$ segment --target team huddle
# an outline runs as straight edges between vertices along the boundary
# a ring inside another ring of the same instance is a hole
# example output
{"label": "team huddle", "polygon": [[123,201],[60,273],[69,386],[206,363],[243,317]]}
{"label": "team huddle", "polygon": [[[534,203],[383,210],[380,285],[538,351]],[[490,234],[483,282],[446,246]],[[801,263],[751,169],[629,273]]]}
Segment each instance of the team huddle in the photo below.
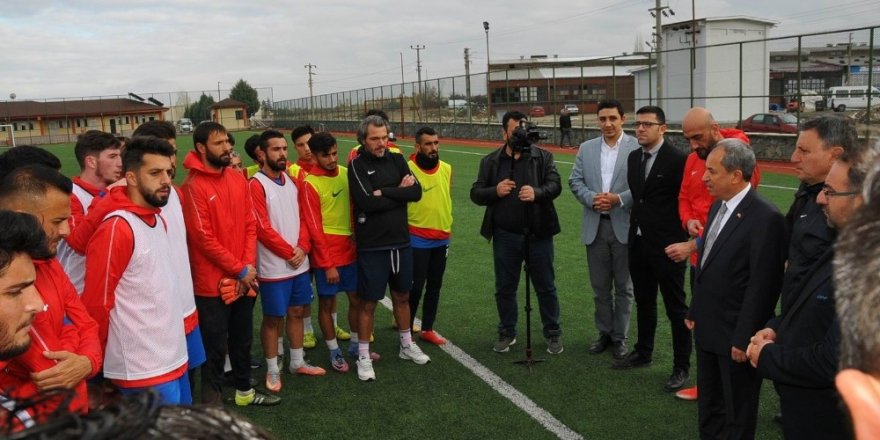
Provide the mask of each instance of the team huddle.
{"label": "team huddle", "polygon": [[[351,358],[360,381],[376,381],[374,363],[382,357],[371,349],[377,306],[389,290],[394,324],[399,333],[399,359],[422,365],[431,361],[413,338],[441,346],[447,341],[434,331],[452,228],[451,165],[439,159],[439,135],[428,126],[416,131],[414,152],[406,159],[393,142],[387,117],[377,111],[364,117],[346,166],[341,166],[335,137],[300,126],[289,135],[299,158],[291,163],[286,135],[271,129],[249,138],[244,149],[256,164],[247,168],[233,162],[232,137],[222,125],[208,121],[195,126],[192,150],[182,160],[188,176],[176,187],[177,144],[174,126],[161,120],[142,123],[128,140],[94,130],[81,135],[74,149],[81,173],[71,180],[60,173],[60,160],[40,147],[15,147],[0,156],[0,220],[9,225],[0,254],[0,277],[15,276],[25,280],[9,288],[24,311],[6,342],[7,322],[0,322],[0,402],[17,428],[29,428],[62,407],[81,414],[99,405],[108,388],[131,396],[152,389],[165,404],[193,404],[194,369],[199,368],[201,403],[223,405],[223,386],[231,380],[236,406],[279,404],[287,339],[289,373],[321,377],[328,370],[306,361],[304,349],[315,346],[310,307],[317,292],[319,327],[330,356],[325,365],[337,373],[349,373]],[[834,302],[833,267],[835,237],[863,203],[862,186],[876,152],[859,141],[850,120],[822,116],[803,124],[793,157],[801,184],[787,216],[756,193],[761,177],[745,132],[721,129],[708,110],[694,107],[683,116],[683,132],[693,151],[687,155],[665,140],[666,116],[662,108],[648,105],[635,112],[635,137],[621,130],[626,118],[621,102],[606,100],[598,103],[597,115],[602,136],[581,144],[567,185],[583,208],[582,240],[595,302],[596,337],[588,351],[598,355],[610,349],[615,370],[652,365],[659,290],[672,331],[673,367],[664,389],[698,402],[700,438],[754,438],[762,379],[772,379],[779,395],[786,438],[845,438],[848,430],[834,383],[842,336]],[[553,238],[561,229],[553,202],[563,189],[551,152],[523,140],[524,113],[508,112],[502,119],[503,146],[483,157],[469,198],[486,209],[480,233],[492,242],[499,327],[493,350],[504,354],[517,342],[517,291],[523,261],[536,294],[547,353],[563,353],[553,257]],[[267,393],[257,392],[252,374],[253,310],[258,296],[263,314],[258,337],[265,360]],[[347,332],[339,324],[336,310],[340,291],[348,299]],[[637,342],[628,350],[630,313],[634,301],[638,326]],[[58,389],[27,409],[17,410],[16,401]],[[687,388],[693,351],[697,361],[697,387]],[[683,282],[689,268],[692,296],[687,304]],[[773,316],[777,301],[781,300],[781,316]],[[415,319],[422,304],[421,328]]]}

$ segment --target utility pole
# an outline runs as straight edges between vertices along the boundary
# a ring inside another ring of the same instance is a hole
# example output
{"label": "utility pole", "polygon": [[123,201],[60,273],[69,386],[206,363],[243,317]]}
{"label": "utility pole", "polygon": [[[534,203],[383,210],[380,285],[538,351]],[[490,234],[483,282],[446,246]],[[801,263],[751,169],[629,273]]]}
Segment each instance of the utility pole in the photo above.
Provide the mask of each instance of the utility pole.
{"label": "utility pole", "polygon": [[[661,15],[668,17],[675,14],[670,7],[661,5],[661,0],[656,0],[655,7],[648,10],[655,19],[655,44],[654,48],[656,52],[656,69],[657,75],[656,88],[657,100],[658,106],[662,107],[663,89],[663,61],[662,50],[663,44]],[[665,11],[669,9],[669,14]]]}
{"label": "utility pole", "polygon": [[472,122],[471,117],[471,89],[470,66],[470,57],[469,48],[464,48],[464,58],[466,78],[466,105],[468,117],[468,121],[469,125]]}
{"label": "utility pole", "polygon": [[849,38],[847,46],[847,62],[846,81],[845,85],[851,85],[852,59],[852,41],[853,35],[850,31],[848,39]]}
{"label": "utility pole", "polygon": [[421,72],[422,66],[420,60],[420,51],[425,49],[425,45],[418,45],[418,44],[414,46],[412,45],[409,47],[417,52],[417,64],[418,84],[418,88],[420,97],[419,102],[419,112],[421,115],[421,110],[424,99],[422,91],[422,81]]}
{"label": "utility pole", "polygon": [[303,67],[308,69],[308,82],[310,102],[310,118],[314,120],[314,107],[313,84],[313,75],[316,75],[312,71],[313,68],[317,69],[317,66],[310,63]]}
{"label": "utility pole", "polygon": [[400,97],[400,104],[401,136],[405,135],[405,113],[406,111],[404,102],[405,88],[404,67],[402,51],[400,53],[401,82]]}

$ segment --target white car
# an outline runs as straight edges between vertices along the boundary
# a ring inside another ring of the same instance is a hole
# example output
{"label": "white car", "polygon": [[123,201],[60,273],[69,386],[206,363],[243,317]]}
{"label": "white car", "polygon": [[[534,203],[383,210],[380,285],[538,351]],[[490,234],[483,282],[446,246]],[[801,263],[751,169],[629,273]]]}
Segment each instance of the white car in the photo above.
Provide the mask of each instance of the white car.
{"label": "white car", "polygon": [[568,112],[569,115],[575,115],[579,114],[579,108],[574,104],[566,104],[563,106],[563,110]]}
{"label": "white car", "polygon": [[178,122],[178,131],[183,133],[187,133],[192,132],[193,128],[193,126],[192,121],[188,118],[181,118]]}

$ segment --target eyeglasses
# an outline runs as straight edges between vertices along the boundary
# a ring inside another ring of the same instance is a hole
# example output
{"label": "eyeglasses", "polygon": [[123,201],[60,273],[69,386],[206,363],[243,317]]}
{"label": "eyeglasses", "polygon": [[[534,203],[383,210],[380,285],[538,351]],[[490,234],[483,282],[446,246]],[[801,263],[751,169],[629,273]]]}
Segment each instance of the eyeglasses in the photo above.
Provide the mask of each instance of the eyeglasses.
{"label": "eyeglasses", "polygon": [[826,184],[822,189],[822,191],[825,197],[848,196],[852,196],[859,195],[861,191],[854,191],[838,192]]}
{"label": "eyeglasses", "polygon": [[664,123],[645,121],[635,121],[634,124],[636,128],[651,128],[652,126],[656,126],[665,125]]}

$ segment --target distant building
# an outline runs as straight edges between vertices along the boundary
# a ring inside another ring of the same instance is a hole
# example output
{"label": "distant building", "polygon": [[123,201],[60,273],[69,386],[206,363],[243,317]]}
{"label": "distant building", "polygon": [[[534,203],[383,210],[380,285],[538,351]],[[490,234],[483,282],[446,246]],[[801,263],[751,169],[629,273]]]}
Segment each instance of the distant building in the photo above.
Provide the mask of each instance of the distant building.
{"label": "distant building", "polygon": [[[717,120],[724,122],[738,121],[741,113],[745,118],[753,113],[765,111],[768,107],[769,83],[769,52],[767,39],[768,32],[775,22],[750,17],[736,16],[735,17],[701,18],[662,25],[663,45],[663,80],[662,85],[663,99],[659,104],[665,111],[669,122],[680,122],[685,112],[692,106],[702,106],[710,109]],[[636,107],[651,103],[658,106],[656,95],[656,70],[653,66],[634,70],[635,82]]]}
{"label": "distant building", "polygon": [[[142,123],[152,120],[162,120],[167,107],[121,98],[110,99],[89,99],[41,102],[35,101],[0,101],[0,124],[11,125],[18,143],[33,143],[38,144],[62,142],[69,142],[75,139],[77,135],[88,130],[99,130],[115,134],[128,136]],[[8,127],[0,127],[0,132],[6,131]]]}
{"label": "distant building", "polygon": [[226,98],[218,102],[210,107],[212,120],[221,124],[228,130],[240,130],[249,128],[250,126],[247,104],[230,98]]}
{"label": "distant building", "polygon": [[872,49],[867,43],[830,43],[820,47],[801,47],[800,52],[796,49],[770,52],[770,80],[771,102],[782,105],[797,95],[799,77],[801,93],[808,89],[823,95],[830,87],[848,85],[859,86],[868,84],[869,65],[873,66],[873,85],[880,86],[880,47],[876,46]]}

